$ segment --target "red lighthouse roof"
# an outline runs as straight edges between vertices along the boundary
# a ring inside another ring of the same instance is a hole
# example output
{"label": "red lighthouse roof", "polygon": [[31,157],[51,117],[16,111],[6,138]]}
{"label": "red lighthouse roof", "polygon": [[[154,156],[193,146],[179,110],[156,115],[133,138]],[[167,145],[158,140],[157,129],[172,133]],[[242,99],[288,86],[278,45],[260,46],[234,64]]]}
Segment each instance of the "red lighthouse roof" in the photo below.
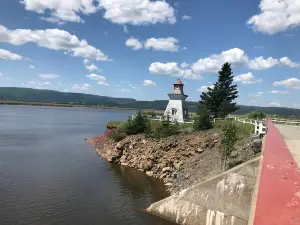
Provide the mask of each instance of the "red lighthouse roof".
{"label": "red lighthouse roof", "polygon": [[184,85],[179,78],[174,85]]}

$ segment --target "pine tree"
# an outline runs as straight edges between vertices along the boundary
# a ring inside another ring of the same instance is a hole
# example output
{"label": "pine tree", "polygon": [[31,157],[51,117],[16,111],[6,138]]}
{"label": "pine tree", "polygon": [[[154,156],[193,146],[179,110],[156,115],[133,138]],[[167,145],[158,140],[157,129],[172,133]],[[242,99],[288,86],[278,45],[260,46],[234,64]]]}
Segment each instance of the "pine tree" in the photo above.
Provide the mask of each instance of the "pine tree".
{"label": "pine tree", "polygon": [[222,67],[221,71],[217,72],[219,73],[218,80],[215,84],[213,88],[208,88],[208,91],[201,94],[200,104],[205,104],[210,114],[214,117],[224,117],[230,113],[236,111],[238,108],[234,101],[238,96],[237,85],[232,84],[234,76],[231,69],[231,65],[229,63],[225,63]]}
{"label": "pine tree", "polygon": [[207,130],[213,127],[212,126],[210,119],[210,116],[207,110],[206,105],[202,104],[201,106],[200,104],[200,109],[198,114],[194,121],[194,129],[197,130]]}

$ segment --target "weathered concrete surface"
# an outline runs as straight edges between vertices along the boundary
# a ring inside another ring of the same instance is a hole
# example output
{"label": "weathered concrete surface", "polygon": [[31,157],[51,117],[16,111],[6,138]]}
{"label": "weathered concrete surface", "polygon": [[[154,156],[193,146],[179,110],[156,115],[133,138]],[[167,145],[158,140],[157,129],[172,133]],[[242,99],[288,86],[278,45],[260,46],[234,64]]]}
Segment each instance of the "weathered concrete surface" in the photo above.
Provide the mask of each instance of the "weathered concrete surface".
{"label": "weathered concrete surface", "polygon": [[251,206],[252,195],[255,186],[258,167],[260,158],[256,158],[254,159],[223,173],[216,176],[206,181],[195,185],[175,195],[169,197],[151,205],[148,209],[149,212],[162,216],[179,224],[196,225],[221,225],[225,224],[232,225],[247,225]]}
{"label": "weathered concrete surface", "polygon": [[280,132],[284,139],[294,159],[297,163],[297,164],[300,169],[300,126],[287,125],[277,124],[276,127]]}

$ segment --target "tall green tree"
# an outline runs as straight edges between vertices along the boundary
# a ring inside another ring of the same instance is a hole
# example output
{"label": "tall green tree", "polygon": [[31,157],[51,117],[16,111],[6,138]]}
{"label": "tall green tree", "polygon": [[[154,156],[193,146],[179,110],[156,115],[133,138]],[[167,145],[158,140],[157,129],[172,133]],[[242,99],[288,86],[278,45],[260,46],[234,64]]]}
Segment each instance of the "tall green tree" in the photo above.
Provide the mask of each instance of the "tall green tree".
{"label": "tall green tree", "polygon": [[209,112],[213,117],[224,117],[229,114],[239,109],[234,101],[238,96],[237,85],[233,85],[233,79],[234,77],[232,72],[230,63],[225,63],[222,68],[219,72],[218,79],[213,88],[208,88],[208,92],[203,92],[201,95],[200,105],[205,104]]}

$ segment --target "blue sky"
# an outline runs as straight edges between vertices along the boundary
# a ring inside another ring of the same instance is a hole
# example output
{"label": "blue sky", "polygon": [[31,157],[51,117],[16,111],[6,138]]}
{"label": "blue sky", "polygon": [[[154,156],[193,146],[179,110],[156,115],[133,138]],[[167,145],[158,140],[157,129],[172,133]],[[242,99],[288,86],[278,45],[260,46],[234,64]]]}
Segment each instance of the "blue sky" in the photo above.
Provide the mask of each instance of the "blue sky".
{"label": "blue sky", "polygon": [[56,0],[0,0],[0,86],[28,87],[63,91],[88,93],[106,96],[123,97],[130,97],[140,100],[168,99],[167,93],[172,91],[172,85],[179,77],[185,84],[185,91],[191,101],[198,101],[201,92],[217,80],[217,72],[225,61],[231,62],[240,93],[237,102],[244,105],[280,106],[300,108],[300,38],[300,4],[298,0],[229,0],[225,1],[217,0],[162,1],[134,0],[70,0],[66,1]]}

